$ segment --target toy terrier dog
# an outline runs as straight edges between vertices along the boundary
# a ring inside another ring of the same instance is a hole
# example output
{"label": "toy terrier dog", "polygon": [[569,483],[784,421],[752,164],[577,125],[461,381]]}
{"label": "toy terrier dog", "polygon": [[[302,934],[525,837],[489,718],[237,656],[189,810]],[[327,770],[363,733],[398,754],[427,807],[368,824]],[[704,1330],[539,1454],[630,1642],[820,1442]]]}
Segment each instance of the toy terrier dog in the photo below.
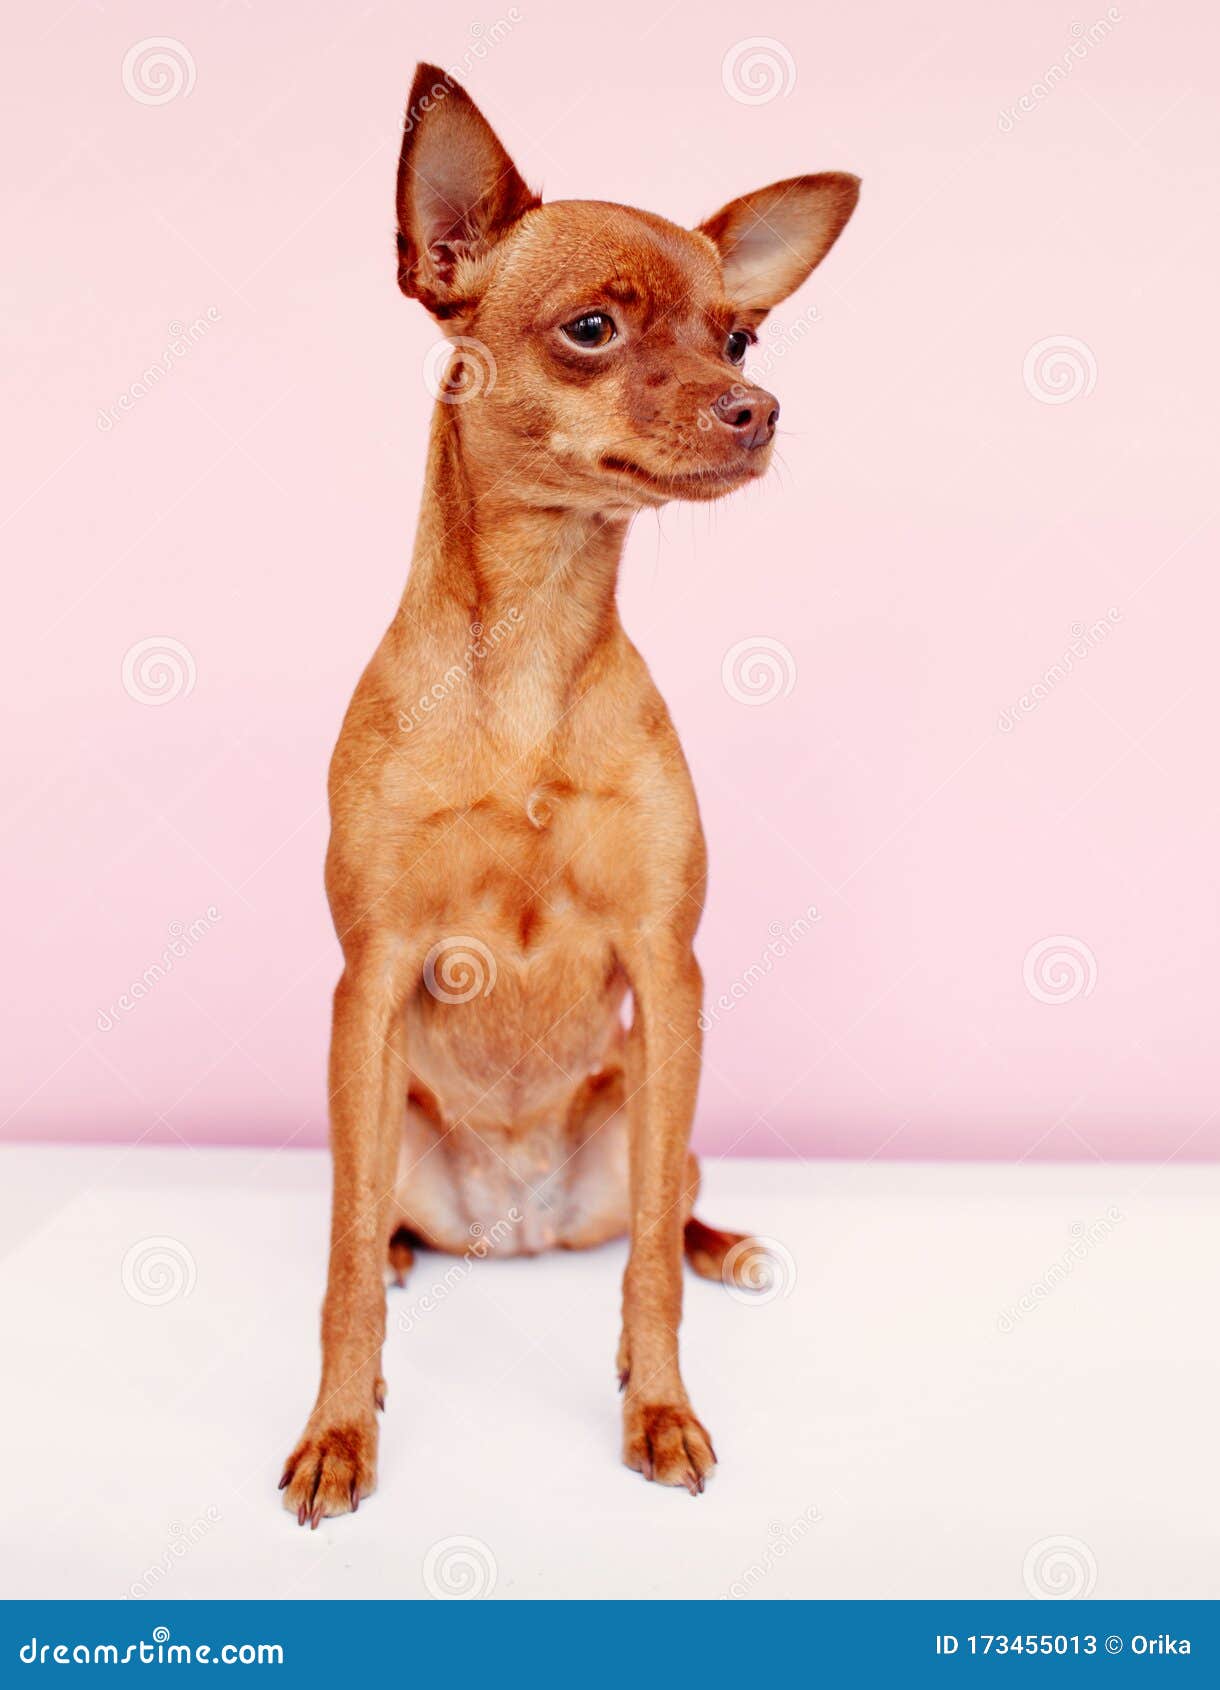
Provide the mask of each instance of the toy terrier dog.
{"label": "toy terrier dog", "polygon": [[585,1248],[628,1233],[619,1358],[625,1463],[651,1480],[700,1493],[717,1457],[682,1383],[678,1349],[683,1251],[697,1274],[748,1285],[758,1266],[754,1241],[693,1219],[700,1170],[688,1147],[700,1068],[701,975],[692,947],[705,893],[705,847],[691,778],[668,712],[616,612],[616,571],[633,514],[675,500],[716,500],[767,472],[780,406],[740,368],[761,320],[824,259],[856,206],[858,178],[838,172],[796,177],[735,199],[694,231],[613,203],[539,201],[467,94],[443,70],[421,65],[411,91],[397,181],[398,287],[426,308],[452,345],[432,422],[424,497],[409,579],[396,615],[356,689],[331,764],[327,892],[345,963],[334,998],[329,1076],[334,1204],[318,1398],[280,1484],[300,1524],[353,1510],[375,1487],[387,1257],[401,1280],[414,1245],[471,1256]]}

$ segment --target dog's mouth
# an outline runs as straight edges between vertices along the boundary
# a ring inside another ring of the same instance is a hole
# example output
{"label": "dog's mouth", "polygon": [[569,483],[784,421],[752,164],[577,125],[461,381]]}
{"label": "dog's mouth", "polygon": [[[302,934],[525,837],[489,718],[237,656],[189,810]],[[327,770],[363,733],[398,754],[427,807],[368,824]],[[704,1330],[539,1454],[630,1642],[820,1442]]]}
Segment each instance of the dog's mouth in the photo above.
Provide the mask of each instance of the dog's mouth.
{"label": "dog's mouth", "polygon": [[674,497],[690,499],[715,498],[760,475],[766,464],[743,462],[720,466],[705,466],[695,471],[662,473],[650,470],[624,457],[605,453],[598,461],[601,468],[630,478],[643,489],[662,497]]}

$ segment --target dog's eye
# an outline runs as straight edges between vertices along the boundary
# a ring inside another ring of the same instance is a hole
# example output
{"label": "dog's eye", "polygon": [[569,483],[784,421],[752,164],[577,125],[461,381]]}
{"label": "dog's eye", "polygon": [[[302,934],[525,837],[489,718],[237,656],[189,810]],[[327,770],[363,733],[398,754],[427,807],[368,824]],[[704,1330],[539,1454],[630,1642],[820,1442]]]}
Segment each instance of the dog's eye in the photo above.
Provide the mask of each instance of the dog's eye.
{"label": "dog's eye", "polygon": [[753,342],[753,337],[745,331],[738,330],[729,334],[725,349],[726,355],[732,363],[739,364],[743,362],[748,348]]}
{"label": "dog's eye", "polygon": [[586,314],[563,326],[562,332],[574,343],[584,348],[598,348],[606,345],[615,338],[616,330],[613,320],[605,313],[595,312]]}

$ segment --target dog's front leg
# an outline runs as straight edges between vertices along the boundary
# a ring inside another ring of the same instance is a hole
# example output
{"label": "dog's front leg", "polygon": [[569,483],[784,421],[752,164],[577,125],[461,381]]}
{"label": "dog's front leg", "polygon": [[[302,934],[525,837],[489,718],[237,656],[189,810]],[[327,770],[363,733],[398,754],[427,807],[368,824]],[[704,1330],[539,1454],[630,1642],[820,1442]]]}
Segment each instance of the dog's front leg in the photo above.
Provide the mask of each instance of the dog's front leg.
{"label": "dog's front leg", "polygon": [[322,1376],[316,1404],[281,1481],[286,1506],[315,1527],[323,1516],[353,1511],[375,1486],[378,1431],[375,1410],[385,1404],[380,1355],[385,1332],[384,1260],[388,1233],[388,1205],[407,1095],[401,1002],[391,987],[390,969],[348,966],[335,994],[329,1080],[333,1169],[332,1225],[328,1278],[322,1317]]}
{"label": "dog's front leg", "polygon": [[687,944],[671,940],[647,947],[627,964],[634,997],[634,1019],[628,1050],[630,1161],[630,1253],[623,1286],[623,1322],[619,1356],[620,1377],[624,1390],[624,1461],[650,1479],[700,1492],[716,1460],[708,1434],[691,1409],[679,1368],[678,1337],[682,1299],[683,1230],[688,1211],[688,1143],[699,1077],[701,978],[697,963]]}

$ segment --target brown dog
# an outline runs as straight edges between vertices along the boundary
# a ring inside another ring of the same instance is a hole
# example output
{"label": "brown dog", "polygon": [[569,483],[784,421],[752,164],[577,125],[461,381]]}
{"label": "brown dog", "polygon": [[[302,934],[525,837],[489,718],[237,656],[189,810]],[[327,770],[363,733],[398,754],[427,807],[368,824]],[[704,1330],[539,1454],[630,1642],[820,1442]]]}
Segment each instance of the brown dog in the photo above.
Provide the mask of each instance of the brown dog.
{"label": "brown dog", "polygon": [[824,258],[856,205],[858,179],[842,173],[798,177],[735,200],[693,233],[650,214],[600,202],[539,203],[468,96],[442,71],[422,65],[412,88],[398,178],[398,285],[442,323],[454,347],[435,414],[414,561],[399,610],[353,696],[331,767],[327,892],[346,963],[335,996],[330,1071],[334,1194],[320,1394],[280,1485],[301,1524],[353,1509],[375,1486],[387,1251],[401,1274],[413,1242],[460,1254],[589,1247],[629,1231],[618,1367],[624,1391],[624,1460],[648,1478],[699,1492],[716,1459],[678,1370],[682,1252],[705,1277],[748,1277],[751,1241],[707,1228],[690,1216],[700,1177],[688,1144],[700,1067],[701,978],[692,948],[705,890],[705,848],[689,773],[666,708],[616,614],[616,568],[633,513],[675,499],[715,499],[766,472],[779,405],[738,371],[758,323]]}

